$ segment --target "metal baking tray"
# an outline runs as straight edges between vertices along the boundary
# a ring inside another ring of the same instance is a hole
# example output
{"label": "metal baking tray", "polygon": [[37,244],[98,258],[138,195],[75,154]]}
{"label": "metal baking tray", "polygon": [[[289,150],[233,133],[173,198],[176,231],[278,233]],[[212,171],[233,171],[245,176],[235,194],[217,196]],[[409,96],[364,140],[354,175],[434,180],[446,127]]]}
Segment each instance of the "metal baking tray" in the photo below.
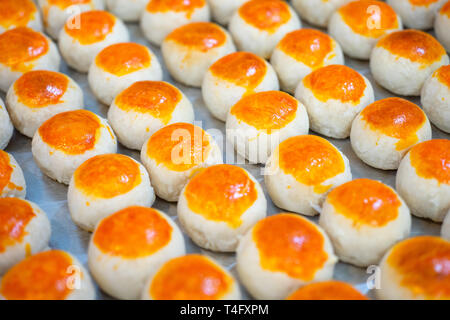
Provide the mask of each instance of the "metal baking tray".
{"label": "metal baking tray", "polygon": [[[67,199],[67,186],[58,183],[44,175],[34,162],[31,152],[31,140],[16,131],[6,150],[13,154],[23,170],[27,186],[27,199],[37,203],[47,214],[51,222],[52,232],[49,247],[65,250],[77,257],[86,268],[87,266],[87,250],[91,234],[78,228],[72,221],[68,210]],[[395,188],[395,179],[396,171],[385,171],[372,168],[365,164],[356,156],[351,147],[349,139],[341,140],[326,138],[340,149],[349,159],[353,178],[367,178],[379,180]],[[164,81],[172,83],[184,92],[194,106],[196,122],[205,129],[217,129],[221,131],[224,138],[225,128],[224,123],[214,119],[205,106],[202,97],[200,89],[185,86],[174,81],[164,67]],[[374,299],[373,290],[369,290],[366,283],[371,274],[366,269],[339,262],[336,266],[333,278],[350,283],[363,293]],[[69,68],[62,61],[61,71],[74,79],[81,87],[84,93],[85,108],[101,116],[106,117],[108,106],[103,105],[96,100],[89,88],[86,74],[81,74]],[[236,261],[235,254],[211,252],[198,247],[185,235],[187,253],[202,253],[215,259],[231,272],[239,280],[235,266]],[[379,86],[373,79],[370,73],[368,62],[355,60],[346,57],[346,65],[360,72],[370,80],[374,88],[376,100],[382,99],[394,95]],[[411,237],[422,234],[439,235],[441,225],[430,221],[413,217]],[[143,36],[137,24],[127,24],[132,41],[143,44],[150,47],[158,57],[162,65],[164,64],[159,48],[150,45]],[[176,203],[170,203],[157,198],[153,206],[166,213],[177,222]],[[240,165],[253,174],[265,190],[261,165],[244,164]],[[276,214],[284,210],[275,207],[265,189],[268,205],[268,215]],[[119,145],[118,152],[130,156],[139,161],[139,152],[130,150]],[[433,139],[440,138],[450,139],[450,135],[438,130],[433,125]],[[97,299],[112,299],[104,293],[96,285]],[[241,285],[244,300],[251,298],[245,288]],[[416,97],[408,100],[420,105],[420,99]],[[0,96],[5,102],[5,95],[1,92]],[[303,28],[310,27],[303,22]],[[314,217],[312,221],[317,222],[318,218]],[[244,163],[238,157],[239,163]],[[228,158],[224,156],[225,163]]]}

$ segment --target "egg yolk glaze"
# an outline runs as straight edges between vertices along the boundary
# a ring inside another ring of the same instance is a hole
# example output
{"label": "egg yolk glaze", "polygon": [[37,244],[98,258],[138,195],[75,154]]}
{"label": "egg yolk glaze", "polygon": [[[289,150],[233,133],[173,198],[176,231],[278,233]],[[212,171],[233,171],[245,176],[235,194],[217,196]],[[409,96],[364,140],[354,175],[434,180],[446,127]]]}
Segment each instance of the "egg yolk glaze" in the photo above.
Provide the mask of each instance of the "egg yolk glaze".
{"label": "egg yolk glaze", "polygon": [[4,275],[1,284],[0,294],[8,300],[65,300],[72,291],[71,286],[71,280],[74,276],[74,272],[70,270],[74,262],[70,255],[61,250],[51,250],[39,253],[24,260],[13,267]]}
{"label": "egg yolk glaze", "polygon": [[0,198],[0,253],[4,252],[6,251],[6,247],[20,243],[26,234],[25,229],[32,218],[36,216],[30,204],[22,199],[16,198]]}
{"label": "egg yolk glaze", "polygon": [[108,12],[99,10],[93,10],[84,12],[79,15],[79,21],[80,25],[78,27],[72,26],[73,22],[69,20],[65,26],[65,32],[74,39],[83,45],[88,45],[96,43],[102,41],[112,32],[116,22],[116,18]]}
{"label": "egg yolk glaze", "polygon": [[47,0],[47,1],[49,5],[53,5],[59,7],[60,9],[64,9],[68,7],[73,5],[77,5],[90,4],[92,0]]}
{"label": "egg yolk glaze", "polygon": [[364,179],[357,179],[341,185],[332,190],[328,195],[327,200],[334,208],[336,213],[344,216],[352,221],[355,228],[363,226],[368,226],[374,228],[386,226],[390,222],[397,218],[401,202],[395,192],[390,188],[382,183],[374,180]]}
{"label": "egg yolk glaze", "polygon": [[357,105],[364,94],[366,88],[366,84],[363,77],[356,71],[344,65],[330,65],[315,70],[309,74],[303,79],[303,83],[306,88],[310,89],[314,96],[320,101],[325,102],[331,99],[339,100],[344,103],[348,102]]}
{"label": "egg yolk glaze", "polygon": [[16,185],[10,181],[11,180],[11,176],[14,169],[10,162],[10,158],[8,154],[2,150],[0,150],[0,192],[1,192],[7,187],[10,189],[15,189],[20,191],[24,188]]}
{"label": "egg yolk glaze", "polygon": [[77,168],[74,175],[75,183],[76,187],[87,195],[105,199],[112,198],[127,193],[141,183],[141,174],[138,163],[126,156],[118,154],[108,154],[104,155],[100,155],[90,158]]}
{"label": "egg yolk glaze", "polygon": [[49,45],[47,39],[40,33],[26,27],[17,27],[19,28],[12,29],[0,34],[0,63],[8,67],[13,71],[22,72],[30,71],[33,67],[32,61],[37,59],[47,53],[49,49]]}
{"label": "egg yolk glaze", "polygon": [[350,285],[344,282],[336,281],[325,281],[321,282],[313,283],[302,287],[289,296],[286,300],[368,300],[368,298],[362,294],[357,290]]}
{"label": "egg yolk glaze", "polygon": [[441,67],[437,70],[436,69],[434,76],[436,76],[441,83],[450,88],[450,65],[446,65]]}
{"label": "egg yolk glaze", "polygon": [[31,71],[24,74],[14,83],[14,89],[19,101],[26,106],[32,108],[41,108],[46,106],[59,104],[65,102],[61,99],[67,90],[69,83],[67,76],[57,72],[41,70]]}
{"label": "egg yolk glaze", "polygon": [[300,29],[289,33],[278,43],[278,48],[291,57],[313,69],[323,66],[324,62],[334,57],[334,54],[330,54],[334,49],[334,44],[332,38],[326,34],[320,31],[312,29]]}
{"label": "egg yolk glaze", "polygon": [[132,111],[151,115],[152,117],[160,119],[165,125],[171,120],[173,111],[181,100],[182,96],[181,92],[175,87],[168,83],[160,81],[140,81],[133,84],[118,95],[115,100],[115,104],[121,109],[125,111]]}
{"label": "egg yolk glaze", "polygon": [[146,10],[151,13],[155,13],[178,12],[184,12],[189,20],[194,12],[194,11],[205,6],[207,2],[204,0],[152,0],[147,4]]}
{"label": "egg yolk glaze", "polygon": [[411,164],[415,169],[417,175],[426,179],[434,179],[441,183],[450,185],[450,140],[442,139],[435,139],[433,140],[425,141],[411,148],[409,155]]}
{"label": "egg yolk glaze", "polygon": [[203,256],[196,254],[192,254],[172,259],[164,264],[154,277],[150,286],[149,291],[151,297],[156,300],[217,300],[222,298],[231,290],[233,283],[233,279],[227,274],[215,263]]}
{"label": "egg yolk glaze", "polygon": [[77,110],[60,113],[54,116],[42,124],[38,131],[43,141],[52,147],[67,154],[74,155],[81,154],[94,148],[97,138],[100,134],[101,123],[95,114],[86,110]]}
{"label": "egg yolk glaze", "polygon": [[341,17],[346,24],[354,32],[361,35],[372,38],[377,38],[382,36],[389,30],[395,29],[399,27],[396,13],[389,5],[381,1],[365,0],[351,2],[341,7],[338,11]]}
{"label": "egg yolk glaze", "polygon": [[281,129],[295,119],[298,107],[298,103],[296,99],[289,95],[280,91],[266,91],[245,96],[231,108],[230,113],[238,119],[259,130],[267,130],[269,135],[273,129],[275,130]]}
{"label": "egg yolk glaze", "polygon": [[401,98],[388,98],[379,100],[366,107],[361,113],[362,119],[366,122],[370,129],[399,140],[396,144],[396,150],[403,150],[415,144],[418,140],[417,131],[422,128],[426,121],[426,117],[423,111],[418,106],[413,103]]}
{"label": "egg yolk glaze", "polygon": [[151,56],[148,50],[145,46],[135,43],[128,42],[126,43],[120,43],[111,45],[102,50],[96,57],[96,65],[105,71],[116,76],[123,76],[148,67],[151,65]]}
{"label": "egg yolk glaze", "polygon": [[0,3],[0,24],[5,30],[13,26],[17,27],[22,26],[26,26],[30,20],[34,20],[37,13],[36,5],[30,0],[2,0]]}
{"label": "egg yolk glaze", "polygon": [[204,52],[223,45],[226,40],[226,34],[220,27],[212,23],[206,22],[193,22],[178,28],[173,31],[166,37],[165,41],[172,41],[195,50]]}
{"label": "egg yolk glaze", "polygon": [[159,130],[151,136],[147,143],[147,155],[155,161],[158,165],[161,164],[170,170],[179,172],[186,171],[204,162],[208,157],[211,148],[208,135],[201,128],[187,123],[175,123]]}
{"label": "egg yolk glaze", "polygon": [[133,259],[146,257],[155,253],[167,245],[171,239],[173,228],[157,210],[147,207],[131,206],[115,213],[100,221],[93,236],[93,242],[103,253],[114,256],[119,256],[126,259]]}
{"label": "egg yolk glaze", "polygon": [[267,72],[267,67],[265,61],[259,57],[249,52],[237,52],[227,55],[217,61],[209,68],[213,75],[236,85],[247,89],[247,94],[255,92],[254,90],[262,81]]}
{"label": "egg yolk glaze", "polygon": [[438,2],[440,0],[408,0],[410,4],[412,4],[414,6],[423,6],[427,7],[434,3]]}
{"label": "egg yolk glaze", "polygon": [[342,156],[338,150],[330,143],[326,140],[317,136],[309,135],[302,135],[290,138],[279,144],[279,165],[285,174],[291,174],[298,182],[308,186],[314,186],[315,193],[322,193],[328,191],[333,185],[322,185],[325,181],[338,175],[345,171],[345,164]]}
{"label": "egg yolk glaze", "polygon": [[405,30],[401,31],[397,31],[389,34],[379,40],[376,46],[383,48],[399,58],[401,57],[420,64],[422,68],[426,67],[439,60],[446,54],[444,49],[441,44],[430,35],[424,32],[416,30]]}
{"label": "egg yolk glaze", "polygon": [[288,6],[285,2],[277,0],[253,0],[248,2],[247,2],[239,8],[239,14],[242,19],[255,28],[271,33],[276,32],[278,28],[288,22],[291,18],[291,14]]}
{"label": "egg yolk glaze", "polygon": [[440,10],[440,14],[445,15],[449,18],[450,18],[450,1],[447,1]]}
{"label": "egg yolk glaze", "polygon": [[399,284],[407,288],[415,295],[424,296],[429,299],[450,299],[450,242],[440,237],[426,236],[420,236],[405,240],[394,246],[387,259],[387,263],[395,270],[399,277]]}
{"label": "egg yolk glaze", "polygon": [[290,277],[307,281],[313,280],[316,272],[324,266],[328,258],[328,254],[324,250],[324,238],[315,225],[304,218],[291,214],[283,214],[285,213],[272,216],[259,221],[253,229],[252,234],[253,240],[259,252],[260,264],[262,268],[269,271],[286,273]]}
{"label": "egg yolk glaze", "polygon": [[242,223],[241,217],[245,212],[257,200],[258,194],[254,182],[242,168],[231,165],[217,165],[206,168],[192,178],[186,187],[184,194],[186,198],[188,206],[191,210],[209,220],[220,222],[226,222],[230,227],[235,228],[239,227]]}

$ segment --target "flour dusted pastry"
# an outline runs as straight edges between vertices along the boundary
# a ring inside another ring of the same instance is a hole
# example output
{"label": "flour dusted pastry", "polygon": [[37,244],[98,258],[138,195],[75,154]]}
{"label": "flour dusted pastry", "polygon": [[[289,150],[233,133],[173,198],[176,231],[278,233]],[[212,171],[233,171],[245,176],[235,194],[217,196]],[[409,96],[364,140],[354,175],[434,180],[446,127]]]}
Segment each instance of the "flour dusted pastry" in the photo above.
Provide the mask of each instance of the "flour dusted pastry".
{"label": "flour dusted pastry", "polygon": [[403,22],[406,27],[424,30],[432,28],[435,18],[437,12],[447,0],[387,0],[387,2],[401,17]]}
{"label": "flour dusted pastry", "polygon": [[106,6],[109,12],[115,15],[124,21],[129,22],[136,22],[140,20],[143,11],[149,0],[106,0]]}
{"label": "flour dusted pastry", "polygon": [[38,10],[36,6],[32,0],[2,0],[0,3],[0,34],[7,30],[17,27],[28,27],[37,31],[42,31],[43,28],[41,18]]}
{"label": "flour dusted pastry", "polygon": [[333,280],[328,281],[323,281],[309,284],[302,287],[287,297],[287,300],[368,300],[368,298],[361,293],[350,285],[344,282]]}
{"label": "flour dusted pastry", "polygon": [[227,25],[235,11],[243,4],[250,0],[229,0],[225,1],[221,0],[207,0],[209,5],[213,20],[217,22],[222,25]]}
{"label": "flour dusted pastry", "polygon": [[0,149],[2,149],[6,148],[13,134],[14,128],[11,121],[7,110],[1,98],[0,99]]}
{"label": "flour dusted pastry", "polygon": [[450,1],[447,1],[437,13],[436,16],[434,26],[434,30],[437,38],[449,53],[450,51],[450,34],[448,31],[450,28]]}
{"label": "flour dusted pastry", "polygon": [[303,19],[313,25],[320,27],[327,27],[330,18],[333,13],[340,7],[352,0],[292,0],[292,4],[301,17]]}
{"label": "flour dusted pastry", "polygon": [[0,197],[16,197],[25,198],[26,194],[26,183],[24,177],[23,172],[21,168],[15,159],[12,155],[0,149]]}

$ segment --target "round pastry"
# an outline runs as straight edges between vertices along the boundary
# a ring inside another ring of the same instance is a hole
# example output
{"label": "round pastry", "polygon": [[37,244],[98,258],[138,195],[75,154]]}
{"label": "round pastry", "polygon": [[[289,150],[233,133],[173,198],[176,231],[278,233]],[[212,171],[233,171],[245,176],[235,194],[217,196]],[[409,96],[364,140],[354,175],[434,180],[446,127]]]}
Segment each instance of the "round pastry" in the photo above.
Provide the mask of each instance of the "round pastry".
{"label": "round pastry", "polygon": [[0,34],[0,90],[6,92],[12,83],[20,77],[24,73],[33,70],[45,70],[58,71],[61,59],[56,46],[50,39],[41,33],[26,27],[18,27]]}
{"label": "round pastry", "polygon": [[260,184],[245,169],[231,165],[223,164],[209,167],[201,171],[190,180],[181,193],[178,203],[177,209],[179,221],[191,239],[199,246],[206,249],[221,252],[234,252],[242,236],[258,221],[266,216],[267,202]]}
{"label": "round pastry", "polygon": [[447,31],[450,30],[450,1],[447,1],[438,12],[435,19],[434,30],[437,38],[449,53],[450,51],[450,33]]}
{"label": "round pastry", "polygon": [[293,214],[283,213],[268,217],[258,222],[240,241],[237,251],[237,270],[242,283],[254,298],[267,300],[278,299],[283,299],[299,287],[312,282],[330,280],[333,274],[334,266],[337,261],[331,243],[324,231],[318,226],[303,217]]}
{"label": "round pastry", "polygon": [[150,275],[154,274],[163,263],[172,258],[185,254],[185,246],[183,236],[176,224],[165,214],[155,209],[146,207],[132,206],[119,211],[105,218],[99,222],[91,238],[88,250],[88,264],[93,276],[103,291],[116,298],[123,299],[135,299],[139,298],[144,287],[145,282]]}
{"label": "round pastry", "polygon": [[222,25],[228,25],[229,21],[236,10],[243,4],[250,0],[229,0],[225,1],[221,0],[208,0],[213,20],[217,22]]}
{"label": "round pastry", "polygon": [[7,147],[8,144],[13,134],[14,128],[10,119],[9,115],[5,106],[1,98],[0,99],[0,148],[1,150]]}
{"label": "round pastry", "polygon": [[239,50],[252,52],[266,59],[270,58],[271,55],[278,42],[288,33],[301,27],[301,23],[298,17],[294,11],[286,2],[278,0],[251,0],[242,5],[233,15],[229,25],[229,29]]}
{"label": "round pastry", "polygon": [[216,61],[207,71],[202,84],[202,94],[205,104],[214,117],[220,120],[225,121],[230,108],[244,96],[252,93],[273,90],[279,90],[279,86],[277,76],[272,66],[263,59],[252,53],[246,52],[237,52],[228,55]]}
{"label": "round pastry", "polygon": [[2,0],[0,3],[0,34],[7,30],[12,29],[18,27],[27,27],[33,29],[37,31],[42,31],[42,23],[40,15],[38,10],[36,6],[32,0]]}
{"label": "round pastry", "polygon": [[223,29],[215,24],[207,22],[193,22],[178,28],[171,32],[164,40],[161,48],[163,57],[170,73],[174,79],[186,85],[197,87],[201,86],[203,79],[209,67],[217,60],[226,55],[235,51],[234,45],[230,35]]}
{"label": "round pastry", "polygon": [[349,137],[352,123],[358,113],[368,105],[374,102],[374,92],[371,84],[368,79],[356,71],[344,65],[330,65],[318,69],[305,76],[298,86],[295,94],[296,98],[304,104],[308,113],[312,130],[329,137],[343,139]]}
{"label": "round pastry", "polygon": [[401,19],[389,5],[383,2],[374,0],[357,0],[349,3],[341,7],[331,16],[328,28],[330,35],[336,39],[341,45],[346,55],[359,59],[369,59],[372,50],[378,40],[383,36],[394,31],[403,29]]}
{"label": "round pastry", "polygon": [[106,11],[96,10],[84,12],[67,21],[59,35],[59,48],[63,57],[69,66],[80,72],[88,72],[90,65],[94,62],[95,58],[100,51],[110,45],[115,43],[126,42],[130,39],[127,28],[122,21]]}
{"label": "round pastry", "polygon": [[387,3],[400,15],[405,26],[409,28],[419,29],[424,30],[432,28],[434,23],[435,17],[437,12],[441,7],[447,0],[387,0]]}
{"label": "round pastry", "polygon": [[266,91],[245,96],[234,105],[229,111],[226,122],[226,129],[227,139],[234,147],[239,155],[253,163],[265,163],[272,152],[276,148],[279,143],[292,136],[307,134],[309,130],[309,122],[306,108],[297,100],[288,94],[280,91]]}
{"label": "round pastry", "polygon": [[312,29],[299,29],[286,34],[278,44],[274,50],[270,61],[277,73],[280,80],[281,89],[289,93],[294,94],[297,87],[300,82],[306,75],[320,67],[335,64],[344,64],[344,59],[341,47],[335,40],[326,34],[318,30]]}
{"label": "round pastry", "polygon": [[137,81],[150,80],[162,80],[163,75],[161,66],[155,54],[148,48],[140,44],[129,42],[110,45],[103,49],[96,57],[94,61],[89,68],[88,77],[89,86],[96,97],[104,104],[109,106],[117,95],[131,84]]}
{"label": "round pastry", "polygon": [[403,95],[419,95],[422,87],[426,79],[437,69],[441,66],[449,63],[449,58],[441,44],[428,34],[417,30],[405,30],[391,33],[380,39],[372,51],[370,59],[370,66],[371,72],[375,80],[383,87],[396,94]]}
{"label": "round pastry", "polygon": [[303,19],[313,25],[320,27],[327,27],[330,18],[333,13],[340,7],[352,0],[292,0],[292,4],[301,17]]}
{"label": "round pastry", "polygon": [[441,237],[450,241],[450,209],[449,211],[446,216],[446,217],[443,222],[441,230]]}
{"label": "round pastry", "polygon": [[140,25],[144,36],[152,43],[156,45],[161,45],[166,36],[174,30],[186,24],[193,22],[206,22],[210,20],[210,16],[208,4],[205,0],[149,0],[142,14]]}
{"label": "round pastry", "polygon": [[392,247],[383,259],[380,265],[381,278],[380,289],[376,291],[378,298],[385,300],[401,300],[424,299],[428,300],[441,299],[446,300],[450,299],[450,274],[447,267],[450,263],[450,241],[438,237],[430,236],[417,236],[403,241]]}
{"label": "round pastry", "polygon": [[149,179],[148,173],[142,165],[128,156],[117,154],[105,154],[92,157],[81,164],[75,171],[69,185],[67,197],[69,211],[74,222],[83,229],[89,231],[93,231],[97,223],[102,219],[121,209],[131,206],[141,206],[150,207],[156,198]]}
{"label": "round pastry", "polygon": [[286,210],[312,216],[317,214],[328,192],[333,188],[352,179],[349,162],[345,155],[340,152],[336,147],[326,140],[317,136],[309,135],[303,135],[290,138],[282,142],[273,153],[266,164],[265,183],[269,194],[276,206]]}
{"label": "round pastry", "polygon": [[58,39],[58,36],[61,30],[64,26],[69,18],[72,24],[78,23],[73,16],[73,15],[92,10],[104,10],[104,5],[103,0],[37,0],[38,4],[41,9],[46,33],[50,35],[53,39]]}
{"label": "round pastry", "polygon": [[35,204],[26,200],[15,198],[0,198],[0,224],[2,228],[0,235],[0,276],[14,265],[23,259],[47,248],[50,237],[51,229],[50,223],[45,213]]}
{"label": "round pastry", "polygon": [[0,198],[7,197],[16,197],[25,198],[26,194],[26,183],[24,177],[23,172],[21,168],[15,159],[12,155],[0,149]]}
{"label": "round pastry", "polygon": [[403,201],[392,188],[378,181],[366,179],[357,179],[338,186],[329,193],[325,201],[320,215],[319,224],[328,234],[338,257],[342,261],[361,267],[378,264],[385,253],[392,245],[408,236],[411,228],[411,218],[409,209]]}
{"label": "round pastry", "polygon": [[398,168],[401,160],[408,150],[417,143],[431,139],[432,135],[430,124],[425,114],[418,106],[411,102],[401,98],[393,97],[379,100],[366,107],[355,119],[352,125],[350,137],[353,150],[360,159],[367,164],[378,169],[389,170],[394,170]]}
{"label": "round pastry", "polygon": [[124,21],[131,22],[136,22],[140,20],[142,13],[145,9],[145,7],[149,1],[147,0],[106,0],[106,4],[107,10],[118,17]]}
{"label": "round pastry", "polygon": [[115,153],[117,150],[117,142],[112,130],[104,119],[87,110],[78,110],[60,113],[54,116],[42,124],[36,132],[32,140],[32,152],[35,162],[45,175],[61,183],[68,184],[76,168],[88,159],[96,155],[110,153]]}
{"label": "round pastry", "polygon": [[287,300],[367,300],[369,299],[349,284],[339,281],[331,280],[329,281],[325,281],[313,283],[304,286],[300,288],[289,296],[288,295]]}
{"label": "round pastry", "polygon": [[120,142],[127,148],[141,150],[143,145],[148,138],[161,128],[169,124],[180,122],[191,123],[194,121],[194,113],[192,105],[181,91],[169,83],[160,81],[140,81],[134,83],[118,95],[114,100],[108,112],[108,119]]}
{"label": "round pastry", "polygon": [[67,252],[59,250],[49,250],[31,256],[12,267],[3,277],[0,284],[0,298],[8,300],[91,300],[95,299],[95,289],[89,274],[78,260]]}
{"label": "round pastry", "polygon": [[442,139],[436,139],[423,142],[416,145],[408,152],[401,162],[396,177],[396,189],[406,202],[414,215],[430,219],[437,222],[442,222],[445,216],[450,209],[450,140]]}
{"label": "round pastry", "polygon": [[197,254],[190,254],[184,256],[175,258],[168,261],[152,276],[149,279],[142,293],[142,299],[147,300],[238,300],[242,297],[237,283],[230,273],[213,260],[205,256]]}
{"label": "round pastry", "polygon": [[450,134],[450,65],[439,67],[425,82],[421,91],[421,104],[429,119],[432,123],[440,129]]}
{"label": "round pastry", "polygon": [[40,70],[25,73],[11,85],[8,91],[6,99],[9,113],[12,121],[17,130],[31,139],[39,127],[47,120],[58,113],[75,110],[83,108],[83,92],[76,82],[64,74],[52,71]]}
{"label": "round pastry", "polygon": [[207,133],[200,127],[187,123],[175,123],[162,128],[152,135],[144,144],[141,153],[141,160],[149,173],[154,188],[157,195],[161,198],[167,201],[177,201],[182,190],[187,183],[191,176],[201,168],[223,163],[221,150],[211,135]]}

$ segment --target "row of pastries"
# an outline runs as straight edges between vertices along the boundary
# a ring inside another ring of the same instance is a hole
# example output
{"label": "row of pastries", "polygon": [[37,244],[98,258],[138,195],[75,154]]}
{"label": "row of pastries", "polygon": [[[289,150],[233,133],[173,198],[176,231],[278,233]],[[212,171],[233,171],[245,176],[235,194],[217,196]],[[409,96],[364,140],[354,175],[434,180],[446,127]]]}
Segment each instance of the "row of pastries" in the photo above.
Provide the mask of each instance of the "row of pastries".
{"label": "row of pastries", "polygon": [[[6,107],[1,101],[0,144],[6,148],[14,128],[32,139],[31,150],[34,160],[45,175],[68,186],[67,200],[70,216],[76,225],[92,234],[88,249],[88,271],[70,253],[48,249],[51,231],[50,222],[38,205],[26,200],[26,186],[22,170],[12,155],[0,150],[2,194],[0,200],[0,275],[0,296],[7,299],[91,299],[96,296],[90,273],[103,291],[120,299],[238,299],[242,296],[236,278],[211,258],[186,252],[182,230],[201,248],[218,252],[236,252],[238,278],[252,296],[259,299],[366,299],[354,287],[331,279],[338,260],[360,267],[379,264],[383,275],[381,289],[375,292],[381,299],[450,299],[447,263],[450,256],[450,213],[442,226],[442,237],[424,236],[410,238],[411,214],[441,223],[450,208],[450,140],[432,139],[430,122],[449,133],[450,113],[449,59],[442,44],[421,30],[402,30],[402,18],[408,27],[429,28],[408,24],[405,12],[382,2],[367,0],[346,3],[329,11],[329,35],[315,29],[300,29],[300,19],[288,3],[276,0],[230,1],[150,1],[121,11],[121,1],[107,1],[108,14],[100,4],[86,0],[86,11],[56,26],[57,5],[41,4],[47,34],[58,41],[58,47],[39,30],[38,16],[0,34],[0,88],[6,92]],[[222,152],[213,135],[194,124],[195,108],[180,89],[162,80],[162,64],[147,46],[130,42],[127,28],[121,20],[132,21],[140,20],[145,37],[161,47],[164,64],[175,80],[201,89],[205,104],[215,118],[224,121],[228,139],[239,154],[253,163],[265,164],[264,184],[275,206],[290,212],[267,217],[267,200],[259,180],[241,167],[223,164]],[[309,134],[309,130],[336,139],[350,138],[352,149],[361,160],[374,168],[397,171],[395,189],[372,179],[353,179],[348,158],[326,139]],[[68,66],[86,74],[90,89],[99,100],[109,106],[107,120],[83,108],[83,91],[77,83],[58,71],[60,62],[58,49]],[[370,60],[371,73],[378,84],[396,94],[421,95],[423,109],[403,98],[389,98],[375,101],[373,86],[367,77],[344,65],[344,55]],[[168,215],[151,207],[157,197],[177,204],[178,227]],[[362,13],[375,6],[386,24],[372,30]],[[141,164],[130,157],[116,153],[118,142],[130,149],[140,150]],[[295,213],[310,216],[321,214],[317,224]],[[292,1],[302,17],[307,11],[301,8],[302,1]],[[215,21],[228,25],[228,29],[210,22],[208,5]],[[176,25],[180,14],[186,18],[182,26]],[[41,265],[48,266],[43,278]],[[433,18],[439,7],[433,4]],[[64,280],[67,286],[54,286]]]}

